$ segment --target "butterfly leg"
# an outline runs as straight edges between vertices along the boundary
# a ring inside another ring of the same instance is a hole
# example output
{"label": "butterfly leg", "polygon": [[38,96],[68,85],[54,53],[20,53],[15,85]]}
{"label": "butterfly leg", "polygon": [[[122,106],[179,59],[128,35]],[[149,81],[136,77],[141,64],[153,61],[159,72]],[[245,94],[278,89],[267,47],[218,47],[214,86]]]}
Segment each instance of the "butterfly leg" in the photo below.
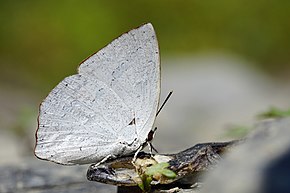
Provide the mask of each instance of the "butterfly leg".
{"label": "butterfly leg", "polygon": [[147,143],[149,147],[149,151],[152,157],[153,152],[152,154],[153,150],[152,152],[153,149],[157,154],[158,152],[156,148],[155,148],[151,142],[147,142]]}
{"label": "butterfly leg", "polygon": [[113,158],[113,159],[117,157],[113,155],[109,155],[107,156],[97,163],[92,166],[92,168],[98,167],[99,165],[107,161],[108,159]]}
{"label": "butterfly leg", "polygon": [[157,154],[158,152],[154,146],[153,147],[152,141],[154,137],[155,133],[157,129],[157,127],[156,127],[148,133],[147,139],[147,143],[149,147],[150,154],[152,155],[152,150],[154,150]]}
{"label": "butterfly leg", "polygon": [[158,152],[151,142],[152,142],[152,141],[154,137],[155,132],[157,129],[157,127],[156,127],[148,133],[147,139],[145,143],[139,147],[135,153],[131,163],[135,166],[135,162],[137,158],[139,152],[147,145],[149,146],[149,150],[151,155],[152,155],[152,150],[154,150],[157,154]]}
{"label": "butterfly leg", "polygon": [[143,145],[139,147],[135,153],[133,159],[132,160],[132,164],[134,165],[136,164],[134,164],[137,158],[138,154],[143,148],[144,146]]}

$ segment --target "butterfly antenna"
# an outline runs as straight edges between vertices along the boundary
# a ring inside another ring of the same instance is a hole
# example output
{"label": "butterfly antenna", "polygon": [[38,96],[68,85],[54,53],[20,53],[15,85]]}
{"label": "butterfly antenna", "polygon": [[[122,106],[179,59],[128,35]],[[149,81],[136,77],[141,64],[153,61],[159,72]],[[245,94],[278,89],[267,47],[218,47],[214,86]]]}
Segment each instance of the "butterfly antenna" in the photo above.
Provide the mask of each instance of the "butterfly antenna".
{"label": "butterfly antenna", "polygon": [[165,100],[162,104],[158,111],[157,110],[156,116],[158,116],[158,115],[166,103],[170,97],[172,95],[173,91],[170,91]]}

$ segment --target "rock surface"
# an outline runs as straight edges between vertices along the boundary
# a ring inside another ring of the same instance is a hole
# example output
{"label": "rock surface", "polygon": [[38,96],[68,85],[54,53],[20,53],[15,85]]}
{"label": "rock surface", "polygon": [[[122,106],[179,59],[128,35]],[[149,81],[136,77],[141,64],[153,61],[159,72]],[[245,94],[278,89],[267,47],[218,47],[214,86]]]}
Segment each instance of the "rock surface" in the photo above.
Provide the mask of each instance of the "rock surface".
{"label": "rock surface", "polygon": [[[195,188],[180,190],[178,192],[231,193],[259,193],[290,192],[290,118],[282,118],[284,119],[269,120],[263,121],[256,125],[253,133],[249,135],[246,142],[233,149],[220,163],[217,168],[205,176],[205,181],[200,188]],[[135,192],[137,189],[120,188],[117,191],[117,187],[88,181],[85,176],[88,166],[68,167],[32,159],[17,165],[3,166],[0,167],[0,193],[24,192],[33,193],[56,193],[104,192],[108,193],[112,192]]]}
{"label": "rock surface", "polygon": [[208,174],[202,193],[263,193],[282,193],[290,192],[290,118],[282,118],[284,119],[266,120],[258,124],[252,134],[250,134],[246,142],[235,149],[222,161],[216,170]]}
{"label": "rock surface", "polygon": [[102,184],[90,182],[86,180],[86,172],[87,166],[80,166],[72,167],[64,166],[42,161],[34,160],[27,160],[27,163],[21,163],[18,165],[8,166],[4,166],[0,167],[0,192],[3,193],[43,193],[78,193],[83,192],[90,193],[101,192],[105,193],[116,192],[117,188],[113,186]]}

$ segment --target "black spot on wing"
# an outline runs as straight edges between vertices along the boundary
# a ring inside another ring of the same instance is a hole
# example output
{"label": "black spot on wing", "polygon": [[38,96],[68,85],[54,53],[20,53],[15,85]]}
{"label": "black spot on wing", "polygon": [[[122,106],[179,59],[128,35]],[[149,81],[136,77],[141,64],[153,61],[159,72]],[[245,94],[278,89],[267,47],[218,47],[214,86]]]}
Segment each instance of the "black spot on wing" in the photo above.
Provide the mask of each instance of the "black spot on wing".
{"label": "black spot on wing", "polygon": [[136,123],[136,121],[134,117],[132,120],[128,125],[135,125]]}

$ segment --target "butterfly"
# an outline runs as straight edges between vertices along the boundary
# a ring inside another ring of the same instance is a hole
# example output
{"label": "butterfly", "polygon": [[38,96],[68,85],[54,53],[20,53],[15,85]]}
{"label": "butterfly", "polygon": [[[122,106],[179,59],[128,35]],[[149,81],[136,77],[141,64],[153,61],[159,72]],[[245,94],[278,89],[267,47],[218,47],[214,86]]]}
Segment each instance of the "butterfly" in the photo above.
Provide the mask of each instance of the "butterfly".
{"label": "butterfly", "polygon": [[112,158],[131,154],[136,152],[141,149],[148,140],[148,135],[152,130],[156,115],[159,102],[160,92],[160,62],[157,38],[152,24],[147,23],[122,35],[100,50],[82,62],[78,69],[78,73],[67,77],[58,84],[48,95],[39,106],[38,128],[36,132],[36,143],[34,153],[40,159],[47,160],[66,165],[97,163],[107,158]]}

